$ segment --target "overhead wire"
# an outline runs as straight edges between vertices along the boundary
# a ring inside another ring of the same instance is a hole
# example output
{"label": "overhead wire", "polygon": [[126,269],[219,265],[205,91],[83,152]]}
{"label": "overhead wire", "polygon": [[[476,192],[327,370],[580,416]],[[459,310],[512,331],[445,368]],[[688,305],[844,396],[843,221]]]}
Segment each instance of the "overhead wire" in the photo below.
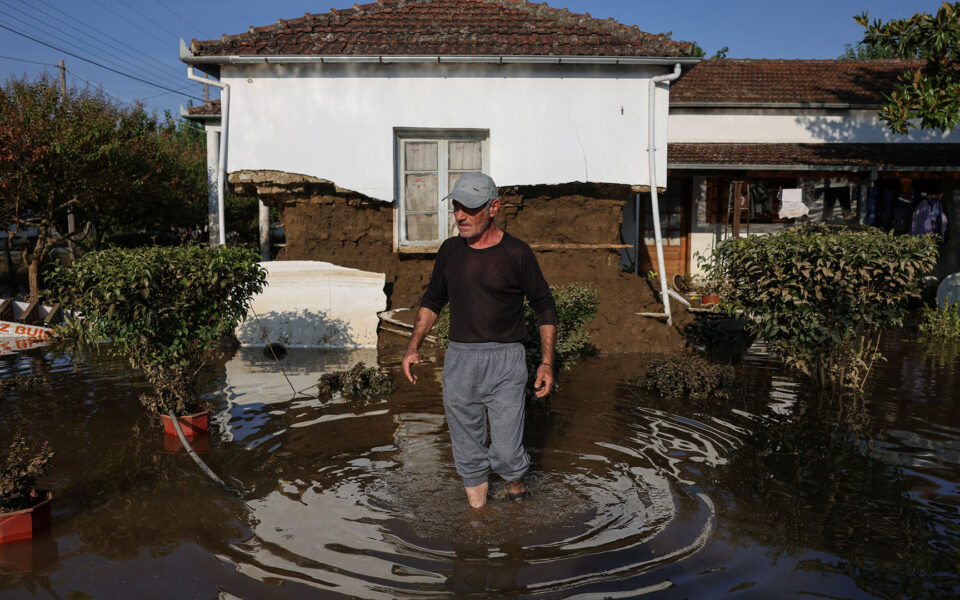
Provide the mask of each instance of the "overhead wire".
{"label": "overhead wire", "polygon": [[105,10],[113,14],[122,19],[131,25],[142,31],[156,40],[165,45],[170,42],[161,38],[156,35],[151,31],[143,27],[119,13],[107,7],[97,0],[90,0]]}
{"label": "overhead wire", "polygon": [[117,74],[140,82],[148,85],[200,101],[204,102],[203,98],[184,93],[180,91],[124,72],[113,68],[44,41],[0,23],[0,28],[7,30],[15,34],[83,61]]}
{"label": "overhead wire", "polygon": [[[160,0],[155,0],[155,2],[172,14],[178,18],[189,27],[193,29],[196,25],[192,23],[169,6]],[[205,33],[201,32],[207,39],[212,39],[213,36],[209,36]]]}
{"label": "overhead wire", "polygon": [[[45,0],[37,0],[42,4],[67,17],[89,30],[94,32],[101,38],[109,39],[121,45],[120,51],[127,52],[133,52],[141,56],[165,69],[170,69],[179,79],[182,74],[178,72],[172,66],[162,62],[112,35],[86,22],[79,18],[64,11],[57,7],[50,4]],[[112,44],[112,47],[117,48],[118,46]]]}
{"label": "overhead wire", "polygon": [[4,59],[27,63],[40,65],[54,67],[58,68],[60,66],[54,64],[24,59],[15,57],[5,56],[0,56],[0,59]]}
{"label": "overhead wire", "polygon": [[123,0],[117,0],[118,2],[129,10],[135,13],[148,22],[158,27],[167,33],[175,37],[175,38],[179,38],[179,34],[170,30],[165,27],[161,26],[157,20],[149,18],[141,12],[135,8],[131,6]]}
{"label": "overhead wire", "polygon": [[[62,41],[70,44],[84,52],[102,53],[103,50],[93,47],[87,39],[83,39],[22,10],[3,0],[0,0],[0,4],[8,7],[41,24],[63,35],[78,41],[79,44]],[[125,54],[115,54],[113,60],[135,70],[149,70],[153,76],[163,80],[168,84],[175,85],[182,83],[181,79],[147,66],[137,64],[125,58]],[[12,16],[16,20],[26,25],[32,29],[46,33],[42,28]],[[57,18],[39,9],[35,9],[42,13],[55,19]],[[96,55],[95,58],[107,62],[102,55]],[[73,26],[65,24],[69,27],[79,32]],[[106,50],[107,54],[111,54],[111,50]]]}

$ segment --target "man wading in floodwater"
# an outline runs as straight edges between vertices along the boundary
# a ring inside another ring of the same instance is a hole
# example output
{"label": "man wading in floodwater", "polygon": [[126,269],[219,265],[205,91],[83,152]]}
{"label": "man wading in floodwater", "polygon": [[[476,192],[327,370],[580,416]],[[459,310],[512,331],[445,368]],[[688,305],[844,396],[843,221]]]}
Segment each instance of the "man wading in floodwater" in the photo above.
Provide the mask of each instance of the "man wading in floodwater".
{"label": "man wading in floodwater", "polygon": [[420,363],[418,349],[446,303],[450,301],[450,342],[445,356],[442,381],[444,409],[451,439],[456,470],[461,475],[470,506],[478,509],[486,504],[491,469],[509,483],[508,498],[514,500],[530,496],[523,480],[530,462],[522,443],[524,412],[524,388],[528,377],[522,341],[526,334],[523,301],[525,295],[538,317],[543,359],[537,370],[535,388],[537,397],[548,396],[554,382],[553,363],[557,319],[555,301],[529,245],[499,229],[494,221],[500,205],[497,188],[490,176],[470,171],[458,179],[450,195],[460,235],[447,239],[438,251],[432,275],[416,318],[413,334],[402,362],[404,373],[412,383],[417,383],[410,366]]}

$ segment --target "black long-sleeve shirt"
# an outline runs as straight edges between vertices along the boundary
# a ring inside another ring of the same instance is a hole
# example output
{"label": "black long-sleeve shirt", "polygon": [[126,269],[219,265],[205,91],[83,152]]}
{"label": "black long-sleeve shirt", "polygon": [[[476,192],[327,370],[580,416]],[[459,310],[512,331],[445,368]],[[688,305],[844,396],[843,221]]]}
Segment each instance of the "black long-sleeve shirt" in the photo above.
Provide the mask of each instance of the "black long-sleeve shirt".
{"label": "black long-sleeve shirt", "polygon": [[538,325],[557,325],[556,304],[532,250],[526,243],[504,232],[502,241],[494,246],[482,249],[472,249],[461,236],[447,238],[438,251],[431,279],[421,301],[421,306],[438,313],[449,300],[451,311],[449,337],[451,341],[466,343],[499,342],[508,343],[522,341],[526,334],[523,299],[527,298],[538,317]]}

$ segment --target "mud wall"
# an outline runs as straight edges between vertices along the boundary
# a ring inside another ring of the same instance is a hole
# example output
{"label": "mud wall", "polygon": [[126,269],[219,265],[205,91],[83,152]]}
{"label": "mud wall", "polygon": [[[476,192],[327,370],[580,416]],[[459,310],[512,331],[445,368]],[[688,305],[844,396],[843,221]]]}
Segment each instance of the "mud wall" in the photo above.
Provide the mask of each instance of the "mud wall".
{"label": "mud wall", "polygon": [[[595,344],[606,352],[625,352],[664,346],[666,352],[680,344],[675,330],[635,315],[636,311],[658,312],[656,294],[644,280],[620,271],[620,232],[624,205],[633,193],[630,186],[574,183],[559,185],[501,187],[502,210],[496,219],[500,227],[530,244],[535,250],[545,276],[552,285],[583,281],[593,283],[600,292],[600,313],[589,327]],[[380,202],[322,180],[273,171],[243,171],[229,176],[235,194],[258,195],[265,204],[278,208],[287,243],[278,255],[277,260],[319,260],[353,268],[384,273],[388,308],[415,307],[427,285],[434,261],[434,254],[403,254],[393,251],[394,205]]]}

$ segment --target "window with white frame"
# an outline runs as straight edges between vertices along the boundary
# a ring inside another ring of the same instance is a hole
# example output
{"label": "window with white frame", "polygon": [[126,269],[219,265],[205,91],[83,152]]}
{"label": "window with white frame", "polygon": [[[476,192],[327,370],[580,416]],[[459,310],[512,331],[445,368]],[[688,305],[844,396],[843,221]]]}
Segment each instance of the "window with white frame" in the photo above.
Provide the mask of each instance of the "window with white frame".
{"label": "window with white frame", "polygon": [[437,247],[445,239],[457,233],[452,202],[442,199],[452,191],[454,183],[464,172],[486,172],[489,164],[488,131],[432,131],[399,131],[397,135],[399,165],[398,170],[399,205],[398,210],[398,240],[402,246]]}

